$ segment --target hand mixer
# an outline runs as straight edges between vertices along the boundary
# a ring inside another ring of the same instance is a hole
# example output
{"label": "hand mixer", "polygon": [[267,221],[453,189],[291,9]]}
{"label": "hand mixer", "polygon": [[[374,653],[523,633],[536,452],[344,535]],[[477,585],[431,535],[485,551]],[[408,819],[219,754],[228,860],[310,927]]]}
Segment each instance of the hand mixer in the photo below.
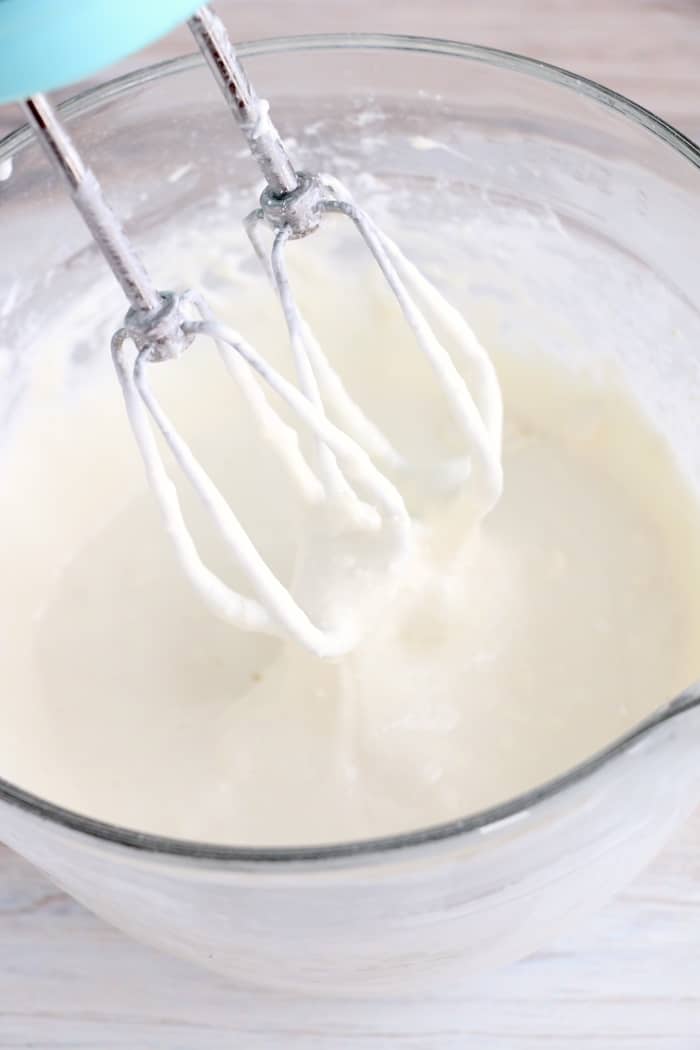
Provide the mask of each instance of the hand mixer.
{"label": "hand mixer", "polygon": [[[268,103],[257,96],[218,17],[208,8],[177,0],[117,0],[112,4],[63,0],[0,0],[0,43],[9,59],[0,64],[0,100],[20,99],[25,114],[131,305],[112,341],[112,353],[131,426],[166,527],[186,576],[211,609],[237,627],[290,638],[321,657],[338,657],[357,645],[365,618],[349,614],[364,595],[379,603],[392,595],[411,548],[412,526],[399,486],[408,476],[437,492],[466,491],[479,518],[489,511],[500,495],[501,394],[493,366],[468,324],[355,202],[346,187],[334,176],[296,170],[269,116]],[[148,43],[185,18],[266,180],[257,208],[244,220],[246,231],[282,306],[297,382],[286,381],[242,336],[219,323],[199,291],[158,291],[54,109],[43,93],[83,76]],[[466,446],[465,455],[430,465],[408,462],[351,396],[305,320],[293,295],[286,257],[288,243],[311,233],[332,214],[351,221],[376,262],[409,327],[419,350],[426,356]],[[153,394],[147,376],[151,365],[180,357],[200,335],[213,340],[228,371],[242,391],[261,434],[284,461],[296,481],[317,526],[309,530],[303,572],[314,576],[314,586],[305,588],[303,578],[288,588],[277,578]],[[244,570],[252,595],[237,593],[204,564],[183,516],[176,488],[159,451],[158,432],[210,515],[234,560]],[[310,456],[302,453],[297,433],[274,408],[267,394],[278,396],[313,442]],[[272,238],[269,255],[264,245],[267,230]],[[451,350],[435,335],[438,327]]]}

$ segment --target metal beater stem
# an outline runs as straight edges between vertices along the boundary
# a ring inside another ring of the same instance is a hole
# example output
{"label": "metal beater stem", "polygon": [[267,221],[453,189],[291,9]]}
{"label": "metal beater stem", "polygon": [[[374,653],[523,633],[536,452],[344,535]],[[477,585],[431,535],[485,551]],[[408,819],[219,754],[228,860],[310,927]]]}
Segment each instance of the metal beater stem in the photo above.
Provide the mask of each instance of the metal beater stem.
{"label": "metal beater stem", "polygon": [[54,168],[64,178],[71,192],[72,200],[80,212],[94,239],[131,304],[136,310],[151,313],[162,308],[162,299],[105,198],[94,174],[87,168],[66,129],[62,124],[49,100],[42,94],[37,94],[22,102],[24,112]]}
{"label": "metal beater stem", "polygon": [[268,117],[236,54],[232,43],[222,22],[209,7],[201,7],[190,19],[188,24],[230,108],[244,132],[252,154],[263,174],[271,192],[276,197],[282,197],[295,191],[298,185],[297,175],[276,129]]}

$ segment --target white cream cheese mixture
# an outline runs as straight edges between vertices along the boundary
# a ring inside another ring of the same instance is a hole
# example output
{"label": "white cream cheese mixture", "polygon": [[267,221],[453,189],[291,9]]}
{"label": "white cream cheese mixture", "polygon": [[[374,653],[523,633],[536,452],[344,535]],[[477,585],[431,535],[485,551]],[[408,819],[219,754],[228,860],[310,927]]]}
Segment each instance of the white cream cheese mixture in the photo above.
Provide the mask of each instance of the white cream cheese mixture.
{"label": "white cream cheese mixture", "polygon": [[[668,449],[623,384],[575,375],[535,355],[514,356],[489,330],[488,315],[467,314],[495,362],[504,395],[503,495],[480,524],[466,486],[444,495],[392,475],[411,513],[412,546],[390,599],[375,607],[357,579],[347,593],[330,589],[340,603],[360,600],[368,623],[356,648],[337,660],[324,660],[281,638],[239,631],[217,617],[194,595],[162,527],[108,362],[77,387],[65,381],[65,363],[100,311],[98,291],[75,312],[57,316],[43,341],[45,354],[2,462],[3,519],[0,572],[6,597],[0,606],[3,688],[0,704],[0,776],[64,806],[138,830],[221,843],[279,845],[333,842],[400,832],[459,817],[537,785],[593,754],[688,684],[700,670],[700,508]],[[369,260],[359,261],[339,281],[319,244],[300,247],[294,286],[321,342],[354,397],[408,459],[431,463],[463,453],[458,430],[433,375]],[[312,535],[314,516],[273,447],[261,439],[248,405],[211,345],[199,342],[178,361],[152,367],[149,377],[170,414],[271,567],[286,584],[306,580],[299,602],[312,601],[315,562],[324,563],[324,527]],[[275,367],[291,377],[288,343],[279,312],[263,277],[232,271],[209,298],[222,322],[236,328]],[[220,538],[165,455],[205,563],[242,594],[248,584],[221,547]]]}

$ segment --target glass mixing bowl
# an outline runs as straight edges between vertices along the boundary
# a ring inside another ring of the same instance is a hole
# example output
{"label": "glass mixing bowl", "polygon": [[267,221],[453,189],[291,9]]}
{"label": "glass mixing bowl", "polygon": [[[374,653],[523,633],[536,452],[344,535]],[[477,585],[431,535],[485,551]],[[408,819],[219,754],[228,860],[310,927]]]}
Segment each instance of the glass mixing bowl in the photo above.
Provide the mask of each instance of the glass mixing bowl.
{"label": "glass mixing bowl", "polygon": [[[326,167],[352,182],[370,172],[384,184],[387,215],[426,232],[426,265],[430,264],[430,223],[453,218],[455,247],[464,237],[463,219],[485,215],[505,228],[532,232],[498,254],[488,285],[472,291],[507,304],[503,311],[523,347],[538,342],[532,304],[559,314],[567,334],[542,352],[574,357],[589,369],[612,356],[671,445],[689,482],[700,488],[699,398],[700,154],[693,144],[646,111],[589,81],[525,58],[451,42],[416,38],[335,36],[263,41],[240,49],[253,77],[304,165]],[[83,818],[0,779],[0,836],[93,911],[135,936],[251,985],[365,996],[389,990],[398,997],[418,995],[437,982],[456,988],[469,975],[526,955],[615,892],[649,860],[700,797],[700,688],[673,699],[660,696],[657,713],[575,769],[495,808],[397,837],[316,848],[245,849],[161,838]],[[195,222],[203,201],[237,222],[236,197],[252,203],[256,176],[201,59],[191,55],[114,81],[66,102],[62,112],[157,276],[151,231]],[[79,297],[101,262],[26,128],[0,142],[0,187],[3,251],[0,255],[0,422],[10,429],[27,383],[26,349],[65,296]],[[514,281],[524,290],[516,302],[507,299]],[[429,203],[423,215],[411,203],[417,197]]]}

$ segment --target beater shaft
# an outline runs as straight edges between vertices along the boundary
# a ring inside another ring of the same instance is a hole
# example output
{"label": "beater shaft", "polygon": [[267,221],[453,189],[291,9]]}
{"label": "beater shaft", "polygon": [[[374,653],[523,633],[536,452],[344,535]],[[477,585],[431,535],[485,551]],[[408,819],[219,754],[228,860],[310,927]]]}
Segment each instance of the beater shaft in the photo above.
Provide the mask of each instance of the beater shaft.
{"label": "beater shaft", "polygon": [[278,133],[267,114],[267,103],[259,99],[236,54],[224,25],[209,7],[201,7],[189,20],[188,25],[228,104],[245,134],[251,153],[261,169],[270,190],[275,197],[282,197],[296,190],[298,185],[297,175]]}
{"label": "beater shaft", "polygon": [[27,118],[52,165],[69,186],[72,199],[82,216],[99,248],[132,306],[140,313],[149,314],[162,308],[162,299],[104,196],[96,178],[83,161],[68,132],[59,119],[49,100],[42,94],[36,94],[23,102],[22,107]]}

